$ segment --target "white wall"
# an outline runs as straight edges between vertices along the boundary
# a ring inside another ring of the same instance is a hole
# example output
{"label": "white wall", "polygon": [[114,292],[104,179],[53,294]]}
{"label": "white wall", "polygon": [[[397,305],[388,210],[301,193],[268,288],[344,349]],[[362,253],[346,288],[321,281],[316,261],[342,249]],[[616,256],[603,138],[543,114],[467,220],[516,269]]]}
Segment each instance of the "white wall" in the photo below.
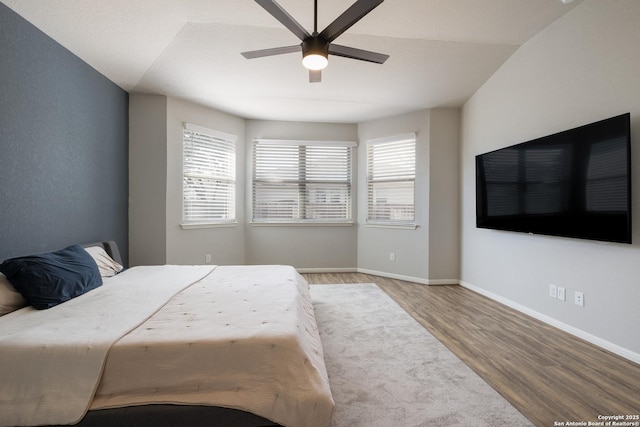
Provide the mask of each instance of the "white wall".
{"label": "white wall", "polygon": [[154,95],[130,94],[129,99],[129,265],[161,265],[166,263],[166,235],[165,231],[166,215],[166,170],[167,154],[166,123],[167,101],[166,96]]}
{"label": "white wall", "polygon": [[[366,225],[367,189],[362,185],[358,194],[358,270],[365,272],[404,279],[426,284],[447,284],[458,283],[459,273],[459,141],[460,111],[456,109],[431,109],[359,124],[360,145],[358,152],[359,181],[366,183],[366,140],[412,132],[416,132],[416,158],[415,213],[418,229],[377,228]],[[390,252],[395,253],[395,261],[390,261]]]}
{"label": "white wall", "polygon": [[[153,264],[204,264],[206,254],[212,254],[212,264],[287,264],[303,269],[338,271],[355,271],[357,264],[357,230],[355,226],[254,226],[250,224],[251,183],[251,144],[254,138],[267,138],[357,141],[357,124],[329,124],[290,122],[251,121],[185,101],[158,95],[132,94],[130,106],[130,174],[131,178],[130,223],[130,265]],[[238,136],[237,155],[237,226],[185,229],[180,226],[182,210],[182,132],[184,121]],[[357,180],[354,180],[354,194],[357,194]],[[358,212],[354,205],[354,216]]]}
{"label": "white wall", "polygon": [[[362,123],[358,127],[360,143],[358,150],[358,176],[360,182],[366,183],[366,140],[414,132],[416,133],[416,171],[415,194],[415,220],[418,225],[417,229],[378,228],[366,225],[367,205],[367,194],[366,187],[362,187],[358,194],[358,268],[363,271],[373,273],[383,273],[392,277],[405,277],[424,283],[428,278],[429,223],[428,225],[429,174],[428,147],[429,141],[429,112],[425,110],[414,113]],[[395,253],[395,261],[390,261],[389,254]]]}
{"label": "white wall", "polygon": [[[131,265],[150,264],[204,264],[206,254],[212,254],[212,264],[289,264],[306,271],[366,271],[428,283],[456,283],[459,277],[458,246],[458,209],[459,109],[428,110],[361,124],[340,124],[247,120],[182,100],[155,95],[131,94],[131,153],[130,157],[131,181]],[[256,138],[357,141],[417,131],[416,215],[419,226],[417,230],[384,229],[364,227],[366,208],[365,172],[366,152],[363,143],[357,151],[353,185],[353,216],[360,223],[347,226],[268,226],[251,224],[251,143]],[[188,122],[238,136],[237,167],[237,225],[229,227],[181,229],[182,165],[182,136],[183,122]],[[389,262],[389,252],[396,253],[396,262]]]}
{"label": "white wall", "polygon": [[[640,2],[633,0],[586,1],[523,45],[464,106],[462,134],[462,261],[461,276],[463,283],[635,360],[640,362],[640,335],[637,330],[640,320],[640,231],[638,219],[640,195],[640,27]],[[620,114],[631,111],[632,130],[633,200],[634,245],[606,244],[585,240],[528,235],[475,228],[475,155]],[[549,283],[567,288],[567,302],[548,297]],[[585,307],[579,307],[573,303],[574,290],[585,292]]]}
{"label": "white wall", "polygon": [[[223,113],[188,102],[159,95],[130,94],[130,145],[129,162],[130,180],[129,235],[130,265],[177,264],[205,264],[205,254],[212,254],[212,264],[245,264],[244,211],[245,168],[244,119]],[[182,138],[183,122],[188,122],[238,136],[237,154],[238,188],[237,215],[239,224],[231,227],[220,227],[183,230],[180,225],[182,214]]]}
{"label": "white wall", "polygon": [[[292,265],[300,269],[307,269],[335,271],[355,271],[357,263],[357,249],[356,226],[293,226],[255,225],[249,224],[251,218],[247,218],[246,233],[246,242],[247,264],[285,264]],[[357,141],[357,126],[353,124],[338,124],[247,120],[246,181],[251,182],[251,145],[253,140],[258,138],[275,139]],[[245,196],[249,216],[251,211],[251,191],[248,187]],[[357,194],[357,180],[354,172],[353,193]],[[354,205],[354,217],[358,212]]]}
{"label": "white wall", "polygon": [[457,108],[430,109],[429,146],[429,217],[429,284],[445,284],[458,283],[460,264],[460,199],[459,195],[460,187],[460,137],[461,111]]}
{"label": "white wall", "polygon": [[[245,263],[245,237],[244,233],[245,207],[243,198],[245,186],[245,120],[234,116],[174,98],[168,98],[167,113],[167,157],[166,212],[167,264],[205,264],[205,254],[212,254],[212,264],[228,265]],[[230,227],[223,227],[188,229],[182,229],[180,225],[182,216],[182,160],[183,126],[184,121],[189,123],[238,136],[236,157],[237,167],[237,192],[236,209],[238,224]]]}

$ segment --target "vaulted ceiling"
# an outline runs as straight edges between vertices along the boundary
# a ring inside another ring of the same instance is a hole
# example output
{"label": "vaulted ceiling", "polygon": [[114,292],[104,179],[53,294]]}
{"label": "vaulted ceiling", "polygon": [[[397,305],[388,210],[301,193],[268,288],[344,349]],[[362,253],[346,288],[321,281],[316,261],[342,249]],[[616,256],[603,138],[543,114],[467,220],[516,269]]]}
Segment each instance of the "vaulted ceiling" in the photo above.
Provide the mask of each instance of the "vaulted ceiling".
{"label": "vaulted ceiling", "polygon": [[[309,83],[307,70],[302,67],[299,53],[247,60],[239,52],[298,44],[299,40],[253,0],[0,0],[125,90],[131,92],[156,93],[184,99],[247,118],[275,120],[355,123],[427,108],[460,106],[526,41],[579,4],[580,0],[567,4],[559,0],[386,0],[336,40],[340,44],[388,54],[390,58],[382,65],[331,56],[320,83]],[[313,0],[278,0],[279,4],[309,31],[313,31]],[[318,28],[323,29],[356,0],[318,0]]]}

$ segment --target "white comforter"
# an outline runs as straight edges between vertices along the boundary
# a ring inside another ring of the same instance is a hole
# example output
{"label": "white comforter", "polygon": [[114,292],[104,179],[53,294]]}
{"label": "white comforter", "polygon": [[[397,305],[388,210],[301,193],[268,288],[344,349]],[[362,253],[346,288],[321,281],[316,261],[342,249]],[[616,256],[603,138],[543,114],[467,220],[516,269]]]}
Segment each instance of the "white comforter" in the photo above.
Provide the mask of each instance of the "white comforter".
{"label": "white comforter", "polygon": [[93,409],[151,403],[201,404],[243,409],[287,426],[325,426],[329,421],[333,407],[323,356],[306,282],[291,267],[271,266],[202,267],[163,266],[159,267],[135,267],[105,282],[103,286],[80,297],[45,311],[23,309],[0,318],[0,425],[68,424],[78,421],[89,407]]}

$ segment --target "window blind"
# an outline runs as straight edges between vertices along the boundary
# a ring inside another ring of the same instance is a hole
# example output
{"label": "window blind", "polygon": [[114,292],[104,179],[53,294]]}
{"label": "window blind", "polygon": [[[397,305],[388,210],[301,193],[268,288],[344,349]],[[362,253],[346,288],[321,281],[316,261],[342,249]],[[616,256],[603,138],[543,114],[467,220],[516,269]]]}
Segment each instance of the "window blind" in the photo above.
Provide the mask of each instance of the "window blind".
{"label": "window blind", "polygon": [[414,133],[395,136],[367,141],[367,179],[368,207],[367,222],[385,224],[411,224],[415,222],[415,147],[416,137]]}
{"label": "window blind", "polygon": [[352,147],[356,144],[352,142],[298,141],[256,140],[253,147],[253,223],[306,223],[351,222]]}
{"label": "window blind", "polygon": [[236,136],[186,123],[185,122],[183,133],[183,224],[207,224],[230,223],[235,222],[236,174]]}

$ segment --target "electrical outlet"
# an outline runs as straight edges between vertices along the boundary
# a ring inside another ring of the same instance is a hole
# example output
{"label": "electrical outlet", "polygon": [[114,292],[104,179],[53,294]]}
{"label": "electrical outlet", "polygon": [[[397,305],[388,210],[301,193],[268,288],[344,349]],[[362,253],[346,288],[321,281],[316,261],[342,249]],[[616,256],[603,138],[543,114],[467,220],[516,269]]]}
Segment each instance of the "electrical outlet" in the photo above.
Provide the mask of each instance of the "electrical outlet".
{"label": "electrical outlet", "polygon": [[205,257],[205,262],[206,264],[210,264],[212,262],[212,258],[211,254],[206,254]]}
{"label": "electrical outlet", "polygon": [[389,261],[390,261],[394,262],[396,259],[395,254],[394,252],[390,252],[389,255]]}
{"label": "electrical outlet", "polygon": [[574,295],[574,300],[575,304],[579,306],[584,307],[584,293],[576,291]]}
{"label": "electrical outlet", "polygon": [[566,297],[566,291],[564,287],[558,287],[557,290],[557,299],[562,300],[560,301],[565,301]]}
{"label": "electrical outlet", "polygon": [[557,286],[553,284],[549,284],[549,296],[553,298],[557,298]]}

